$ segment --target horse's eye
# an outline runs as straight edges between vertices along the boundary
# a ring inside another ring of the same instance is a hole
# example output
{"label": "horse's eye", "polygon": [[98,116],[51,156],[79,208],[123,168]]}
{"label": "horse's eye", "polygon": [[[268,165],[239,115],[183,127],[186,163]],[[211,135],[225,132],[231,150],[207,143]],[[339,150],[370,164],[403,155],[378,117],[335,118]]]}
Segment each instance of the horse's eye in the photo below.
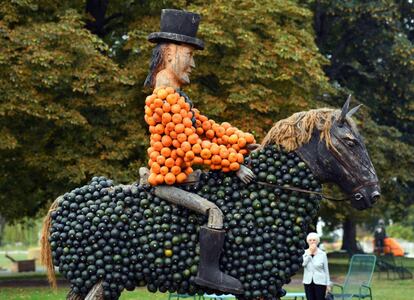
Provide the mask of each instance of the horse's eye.
{"label": "horse's eye", "polygon": [[351,147],[355,146],[356,144],[355,140],[349,139],[347,139],[345,140],[347,145]]}

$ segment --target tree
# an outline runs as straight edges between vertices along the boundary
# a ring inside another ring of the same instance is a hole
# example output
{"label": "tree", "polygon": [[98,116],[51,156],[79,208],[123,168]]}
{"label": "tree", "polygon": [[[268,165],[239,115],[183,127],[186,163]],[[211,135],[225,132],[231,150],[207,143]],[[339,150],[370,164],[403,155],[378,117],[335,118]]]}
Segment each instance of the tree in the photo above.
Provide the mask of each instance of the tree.
{"label": "tree", "polygon": [[110,1],[103,16],[122,13],[122,22],[97,36],[84,27],[92,21],[85,13],[85,1],[29,1],[3,1],[0,5],[0,28],[2,52],[0,56],[0,122],[2,127],[0,153],[0,212],[9,220],[34,215],[60,194],[87,181],[94,175],[106,175],[120,182],[131,182],[137,179],[138,169],[146,160],[147,130],[143,120],[143,105],[146,92],[142,91],[152,46],[145,40],[149,33],[159,29],[160,7],[177,7],[200,13],[203,17],[199,35],[207,42],[206,50],[196,54],[197,65],[192,84],[186,90],[199,109],[218,121],[227,120],[244,130],[254,132],[259,140],[274,121],[297,111],[317,106],[318,95],[332,90],[321,67],[328,61],[320,55],[313,39],[312,14],[308,9],[299,6],[296,1],[251,1],[247,3],[236,1],[215,1],[207,3],[200,1]]}
{"label": "tree", "polygon": [[407,212],[406,207],[412,204],[413,180],[410,173],[413,168],[413,112],[414,88],[412,79],[414,75],[412,33],[413,5],[405,1],[320,1],[309,1],[315,15],[315,28],[317,43],[322,52],[332,62],[325,69],[333,85],[344,92],[351,92],[366,108],[363,115],[357,116],[359,125],[366,139],[367,146],[381,183],[383,199],[373,210],[357,214],[353,209],[345,209],[339,214],[333,214],[333,210],[337,210],[338,206],[331,205],[324,207],[324,216],[334,224],[338,224],[336,220],[372,223],[380,216],[397,219],[403,217]]}

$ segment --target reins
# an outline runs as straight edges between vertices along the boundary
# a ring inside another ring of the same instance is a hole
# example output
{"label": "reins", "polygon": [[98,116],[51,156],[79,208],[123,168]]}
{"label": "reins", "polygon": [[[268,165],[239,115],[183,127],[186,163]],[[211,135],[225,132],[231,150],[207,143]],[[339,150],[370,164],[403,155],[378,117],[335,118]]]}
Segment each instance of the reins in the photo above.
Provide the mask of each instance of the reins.
{"label": "reins", "polygon": [[257,181],[258,184],[268,186],[275,188],[286,190],[294,191],[302,193],[313,194],[318,195],[327,200],[334,201],[338,201],[338,202],[350,200],[351,198],[352,197],[340,198],[336,198],[327,196],[320,192],[312,191],[298,188],[286,186],[276,185],[277,184],[272,184],[265,182]]}
{"label": "reins", "polygon": [[[265,182],[257,181],[253,181],[258,184],[280,189],[294,191],[302,193],[312,194],[320,196],[325,199],[331,201],[341,202],[350,200],[351,198],[352,197],[340,198],[336,198],[324,195],[323,193],[319,192],[302,189],[294,187],[284,186],[273,184],[272,184]],[[179,184],[180,185],[195,184],[199,182],[200,181],[190,181]]]}

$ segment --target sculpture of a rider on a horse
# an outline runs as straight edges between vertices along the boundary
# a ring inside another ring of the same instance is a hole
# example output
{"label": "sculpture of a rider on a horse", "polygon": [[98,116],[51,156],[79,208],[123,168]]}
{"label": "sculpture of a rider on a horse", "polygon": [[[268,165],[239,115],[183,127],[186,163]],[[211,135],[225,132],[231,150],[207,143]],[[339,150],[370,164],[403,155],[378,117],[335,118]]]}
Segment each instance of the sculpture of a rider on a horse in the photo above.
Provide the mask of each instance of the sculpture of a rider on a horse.
{"label": "sculpture of a rider on a horse", "polygon": [[[239,178],[246,183],[250,182],[254,177],[253,172],[242,164],[243,156],[250,149],[255,147],[253,135],[244,133],[227,123],[221,126],[204,116],[195,108],[187,95],[181,90],[182,86],[190,82],[189,76],[195,65],[193,57],[195,50],[203,50],[204,42],[196,37],[200,16],[194,13],[171,9],[163,9],[161,17],[161,31],[152,33],[148,37],[149,41],[157,44],[153,51],[149,74],[144,85],[155,89],[153,94],[147,98],[145,120],[150,127],[151,139],[151,147],[149,151],[152,155],[149,161],[150,171],[148,180],[150,184],[155,185],[155,194],[161,198],[189,209],[209,216],[207,225],[200,230],[200,262],[198,275],[195,280],[197,284],[210,287],[220,291],[238,294],[244,292],[241,283],[236,279],[219,271],[219,259],[224,241],[225,233],[223,229],[223,214],[215,204],[197,195],[172,186],[163,175],[172,177],[169,172],[177,170],[177,181],[181,182],[187,178],[179,174],[192,174],[192,164],[206,165],[224,171],[236,171]],[[220,164],[211,164],[211,157],[207,156],[209,152],[228,153],[238,161],[233,162],[226,159],[221,160]],[[235,133],[246,138],[247,143],[231,143],[229,135],[221,134],[219,129],[227,129],[231,129],[228,133]],[[174,104],[174,94],[187,104],[182,103],[183,109]],[[171,167],[167,170],[166,159],[174,160],[175,170]],[[182,133],[186,128],[190,132],[189,136]],[[140,172],[143,177],[147,170],[141,168]],[[187,146],[190,155],[182,151]],[[164,152],[155,146],[167,148]],[[176,139],[180,132],[182,139]],[[163,167],[166,174],[161,174]],[[194,179],[197,173],[190,177]],[[208,153],[203,155],[203,150]],[[210,126],[214,128],[209,130]]]}

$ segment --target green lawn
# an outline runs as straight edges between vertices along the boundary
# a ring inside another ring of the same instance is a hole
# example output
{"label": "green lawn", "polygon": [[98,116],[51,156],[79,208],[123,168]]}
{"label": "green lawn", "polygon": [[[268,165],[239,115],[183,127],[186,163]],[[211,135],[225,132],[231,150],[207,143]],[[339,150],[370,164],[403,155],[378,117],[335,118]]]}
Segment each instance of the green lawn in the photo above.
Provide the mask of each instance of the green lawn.
{"label": "green lawn", "polygon": [[[414,280],[386,280],[385,274],[378,280],[378,273],[374,273],[372,286],[373,294],[373,299],[378,300],[413,300]],[[0,290],[0,299],[15,300],[41,300],[64,299],[68,291],[68,287],[60,287],[55,294],[50,288],[42,287],[2,288]],[[348,266],[348,260],[344,258],[335,258],[331,257],[329,260],[332,281],[342,283]],[[122,295],[120,299],[159,300],[168,300],[168,294],[156,293],[157,294],[150,293],[144,288],[139,288],[132,292],[125,291]],[[290,284],[283,287],[290,292],[294,292],[303,291],[303,287],[300,283],[303,274],[297,274],[293,279],[294,284]],[[404,264],[414,271],[414,259],[404,259]],[[19,280],[19,277],[15,276],[1,279],[8,279]],[[23,275],[20,277],[29,278]]]}

